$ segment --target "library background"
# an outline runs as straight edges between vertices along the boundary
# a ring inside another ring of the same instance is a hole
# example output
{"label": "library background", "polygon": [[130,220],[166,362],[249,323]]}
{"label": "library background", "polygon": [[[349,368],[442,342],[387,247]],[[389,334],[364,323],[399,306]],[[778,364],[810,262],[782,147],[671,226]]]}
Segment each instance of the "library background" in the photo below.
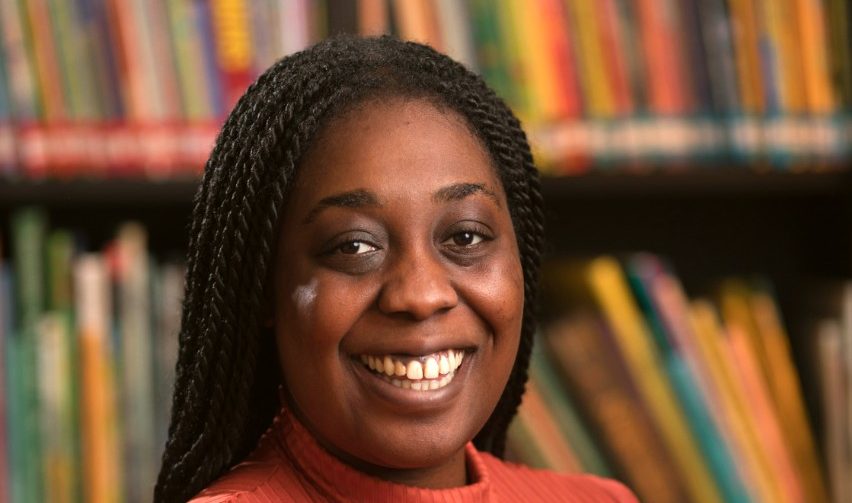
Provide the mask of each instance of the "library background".
{"label": "library background", "polygon": [[852,9],[846,0],[1,0],[0,5],[0,488],[0,502],[149,501],[167,428],[191,200],[219,125],[247,84],[272,62],[332,33],[391,34],[428,43],[481,73],[522,118],[543,176],[548,218],[548,253],[543,275],[542,325],[525,400],[510,432],[510,458],[533,466],[618,477],[647,502],[852,502],[852,58],[849,38]]}

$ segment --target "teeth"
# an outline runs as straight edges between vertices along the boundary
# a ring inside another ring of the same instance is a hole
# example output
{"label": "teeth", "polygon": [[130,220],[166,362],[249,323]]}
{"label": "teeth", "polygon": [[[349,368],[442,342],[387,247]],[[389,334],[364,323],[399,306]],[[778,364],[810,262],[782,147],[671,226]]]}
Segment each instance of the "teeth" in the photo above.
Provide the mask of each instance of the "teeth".
{"label": "teeth", "polygon": [[406,377],[411,380],[419,380],[423,378],[423,369],[421,363],[418,361],[411,361],[407,367],[407,372]]}
{"label": "teeth", "polygon": [[360,356],[361,362],[375,372],[388,383],[398,387],[420,391],[436,390],[446,386],[453,378],[456,370],[462,363],[464,356],[464,350],[448,350],[426,356],[417,357],[406,363],[390,355],[381,356],[365,355]]}
{"label": "teeth", "polygon": [[396,363],[395,361],[395,375],[398,376],[406,376],[407,372],[407,369],[405,365],[401,362],[397,361]]}
{"label": "teeth", "polygon": [[423,375],[425,379],[436,379],[439,375],[439,366],[435,359],[430,357],[426,361]]}

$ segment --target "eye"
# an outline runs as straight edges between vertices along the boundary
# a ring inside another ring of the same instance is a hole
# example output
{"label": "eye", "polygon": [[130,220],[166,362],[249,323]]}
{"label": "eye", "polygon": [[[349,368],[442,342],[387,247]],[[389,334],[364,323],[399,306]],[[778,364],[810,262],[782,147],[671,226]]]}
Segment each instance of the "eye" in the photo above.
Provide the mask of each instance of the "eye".
{"label": "eye", "polygon": [[470,231],[463,231],[454,234],[451,238],[453,244],[457,246],[472,246],[478,244],[484,240],[483,236],[476,232]]}
{"label": "eye", "polygon": [[359,255],[378,250],[378,248],[364,241],[352,240],[354,241],[349,241],[338,246],[335,250],[347,255]]}

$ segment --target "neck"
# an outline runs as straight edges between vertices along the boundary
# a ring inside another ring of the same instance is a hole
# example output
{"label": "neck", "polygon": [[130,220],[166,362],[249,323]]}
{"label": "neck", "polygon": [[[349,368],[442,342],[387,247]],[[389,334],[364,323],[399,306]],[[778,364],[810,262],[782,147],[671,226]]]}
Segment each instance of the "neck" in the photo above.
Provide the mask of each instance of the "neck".
{"label": "neck", "polygon": [[341,461],[364,473],[387,481],[414,487],[433,489],[443,489],[466,486],[469,482],[465,459],[465,448],[460,449],[450,460],[433,467],[405,468],[391,468],[370,464],[340,452],[320,441],[320,444]]}

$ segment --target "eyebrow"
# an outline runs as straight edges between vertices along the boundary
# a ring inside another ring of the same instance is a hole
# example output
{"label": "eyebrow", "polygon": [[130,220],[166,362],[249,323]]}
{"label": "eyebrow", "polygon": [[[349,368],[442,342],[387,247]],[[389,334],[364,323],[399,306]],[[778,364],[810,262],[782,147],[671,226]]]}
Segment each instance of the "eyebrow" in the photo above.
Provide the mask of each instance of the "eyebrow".
{"label": "eyebrow", "polygon": [[[362,208],[366,207],[381,208],[382,205],[374,193],[364,189],[354,190],[332,195],[324,198],[319,201],[303,220],[303,224],[311,223],[322,211],[330,207],[347,208]],[[447,203],[458,201],[474,194],[483,194],[492,199],[497,205],[501,207],[499,199],[494,192],[488,189],[484,184],[474,183],[458,183],[441,188],[432,195],[432,201]]]}
{"label": "eyebrow", "polygon": [[329,196],[322,199],[317,204],[308,214],[302,223],[306,224],[312,222],[320,212],[330,207],[351,208],[378,207],[382,206],[375,194],[364,189],[355,190]]}
{"label": "eyebrow", "polygon": [[433,194],[432,200],[436,202],[442,202],[447,203],[461,200],[471,195],[479,193],[486,195],[490,198],[499,206],[501,206],[499,199],[494,192],[488,189],[484,184],[478,183],[458,183],[440,189]]}

